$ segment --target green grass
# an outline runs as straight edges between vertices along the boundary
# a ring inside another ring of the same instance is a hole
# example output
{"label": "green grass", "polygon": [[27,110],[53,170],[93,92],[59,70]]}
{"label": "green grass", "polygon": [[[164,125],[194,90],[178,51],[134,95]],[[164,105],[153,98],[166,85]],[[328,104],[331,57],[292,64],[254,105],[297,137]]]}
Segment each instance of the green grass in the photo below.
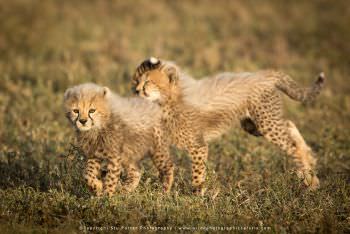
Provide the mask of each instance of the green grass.
{"label": "green grass", "polygon": [[[306,232],[341,233],[350,231],[350,88],[348,77],[350,70],[350,10],[347,1],[296,1],[288,4],[282,1],[208,1],[66,1],[2,0],[0,5],[0,233],[79,232],[80,227],[134,226],[195,227],[223,226],[228,227],[269,227],[269,232]],[[90,81],[105,85],[125,96],[131,95],[129,79],[137,65],[145,58],[151,55],[174,61],[197,78],[223,71],[250,71],[273,68],[286,72],[303,85],[310,84],[321,69],[326,73],[327,83],[321,95],[312,106],[304,106],[286,99],[285,111],[288,118],[294,121],[317,156],[321,188],[315,192],[307,192],[296,178],[291,160],[263,139],[251,137],[239,129],[234,129],[211,144],[208,168],[209,194],[201,199],[190,194],[189,159],[184,153],[173,150],[173,158],[177,165],[175,185],[170,195],[162,195],[155,168],[148,159],[143,164],[143,178],[136,192],[128,195],[121,194],[109,199],[92,199],[80,175],[84,159],[71,145],[74,135],[63,113],[61,105],[64,91],[69,86]],[[216,187],[221,190],[217,197],[212,197]]]}

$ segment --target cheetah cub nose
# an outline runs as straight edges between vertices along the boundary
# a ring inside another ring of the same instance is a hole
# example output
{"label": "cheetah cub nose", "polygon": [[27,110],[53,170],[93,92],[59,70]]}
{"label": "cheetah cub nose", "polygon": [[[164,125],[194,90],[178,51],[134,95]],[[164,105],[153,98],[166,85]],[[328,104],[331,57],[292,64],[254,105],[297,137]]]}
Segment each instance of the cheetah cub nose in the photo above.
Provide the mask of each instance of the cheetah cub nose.
{"label": "cheetah cub nose", "polygon": [[79,119],[79,122],[84,125],[87,121],[87,119]]}

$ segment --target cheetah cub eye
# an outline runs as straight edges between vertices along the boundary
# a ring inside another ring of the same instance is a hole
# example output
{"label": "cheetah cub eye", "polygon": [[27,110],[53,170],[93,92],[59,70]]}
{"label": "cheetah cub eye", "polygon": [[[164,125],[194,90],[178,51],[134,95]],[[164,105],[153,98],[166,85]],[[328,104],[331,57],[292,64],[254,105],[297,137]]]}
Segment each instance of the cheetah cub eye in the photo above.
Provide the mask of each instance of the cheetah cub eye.
{"label": "cheetah cub eye", "polygon": [[90,114],[95,113],[96,109],[90,109],[89,112]]}

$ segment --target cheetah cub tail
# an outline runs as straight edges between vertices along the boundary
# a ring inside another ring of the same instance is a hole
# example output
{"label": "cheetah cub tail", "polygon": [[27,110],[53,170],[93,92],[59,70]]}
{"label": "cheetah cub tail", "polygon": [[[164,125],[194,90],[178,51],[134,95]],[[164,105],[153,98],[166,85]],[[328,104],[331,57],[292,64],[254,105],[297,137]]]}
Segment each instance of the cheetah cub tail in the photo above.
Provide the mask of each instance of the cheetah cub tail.
{"label": "cheetah cub tail", "polygon": [[313,101],[320,93],[325,81],[325,76],[323,72],[321,72],[318,76],[317,80],[314,83],[311,87],[305,88],[299,86],[292,78],[287,75],[282,73],[278,73],[277,76],[278,80],[276,84],[276,87],[280,90],[285,93],[291,98],[297,101],[299,101],[303,103],[308,103]]}

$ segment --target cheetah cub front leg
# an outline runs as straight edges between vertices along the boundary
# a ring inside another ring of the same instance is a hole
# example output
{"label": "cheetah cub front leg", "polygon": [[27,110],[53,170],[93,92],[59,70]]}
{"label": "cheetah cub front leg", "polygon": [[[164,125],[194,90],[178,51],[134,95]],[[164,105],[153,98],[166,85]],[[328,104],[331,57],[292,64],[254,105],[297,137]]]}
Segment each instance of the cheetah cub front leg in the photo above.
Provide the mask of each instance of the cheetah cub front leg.
{"label": "cheetah cub front leg", "polygon": [[169,149],[169,145],[164,136],[163,138],[161,132],[159,129],[155,129],[155,149],[153,155],[152,154],[152,159],[159,172],[159,178],[162,183],[163,187],[163,191],[166,193],[169,193],[172,187],[174,179],[174,165],[171,159]]}
{"label": "cheetah cub front leg", "polygon": [[122,190],[125,192],[131,192],[135,190],[139,183],[141,178],[141,174],[139,166],[134,164],[128,164],[130,165],[125,165],[124,167],[126,171],[126,179],[124,183],[123,184]]}
{"label": "cheetah cub front leg", "polygon": [[192,185],[194,194],[201,196],[205,195],[206,189],[204,186],[204,184],[206,176],[206,165],[208,154],[208,145],[203,141],[202,143],[198,142],[194,144],[191,144],[191,145],[188,150],[191,157],[192,163]]}
{"label": "cheetah cub front leg", "polygon": [[110,197],[114,195],[116,191],[116,188],[118,185],[119,180],[121,172],[121,168],[120,159],[115,157],[112,157],[108,158],[107,172],[104,183],[104,193],[105,193]]}
{"label": "cheetah cub front leg", "polygon": [[101,160],[99,159],[94,159],[96,158],[92,159],[88,159],[87,162],[84,174],[84,177],[91,191],[92,190],[96,195],[97,196],[102,196],[103,192],[103,182],[99,179],[101,167]]}
{"label": "cheetah cub front leg", "polygon": [[[100,196],[105,195],[112,196],[116,192],[116,188],[118,185],[119,180],[121,171],[121,159],[118,155],[113,149],[108,149],[100,148],[96,151],[93,159],[88,159],[86,172],[85,177],[90,188],[95,192],[96,196]],[[101,166],[102,160],[107,161],[107,172],[104,180],[98,179],[100,175],[101,171]]]}
{"label": "cheetah cub front leg", "polygon": [[163,151],[159,151],[154,153],[153,157],[153,161],[159,172],[159,178],[163,186],[163,190],[165,193],[169,193],[171,189],[173,183],[174,177],[174,167],[173,163],[170,158],[170,154],[167,152]]}

